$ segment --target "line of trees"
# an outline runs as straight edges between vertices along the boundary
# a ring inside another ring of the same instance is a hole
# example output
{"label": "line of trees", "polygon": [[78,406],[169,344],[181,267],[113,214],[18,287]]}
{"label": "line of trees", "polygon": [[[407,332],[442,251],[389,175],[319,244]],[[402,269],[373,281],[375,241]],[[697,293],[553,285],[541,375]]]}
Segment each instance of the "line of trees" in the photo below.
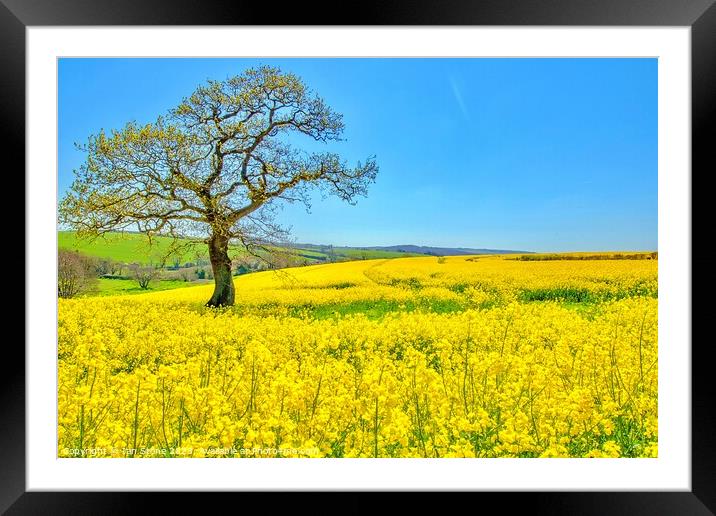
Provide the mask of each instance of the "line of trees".
{"label": "line of trees", "polygon": [[612,253],[590,254],[537,254],[521,255],[512,259],[522,261],[528,261],[581,260],[658,260],[658,252],[640,252],[638,253]]}

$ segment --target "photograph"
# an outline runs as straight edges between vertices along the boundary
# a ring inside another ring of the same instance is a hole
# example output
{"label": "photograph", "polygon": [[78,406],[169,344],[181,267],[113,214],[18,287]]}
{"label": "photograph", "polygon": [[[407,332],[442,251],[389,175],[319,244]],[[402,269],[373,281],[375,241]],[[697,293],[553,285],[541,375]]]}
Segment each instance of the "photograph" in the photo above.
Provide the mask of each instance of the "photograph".
{"label": "photograph", "polygon": [[357,458],[658,458],[659,64],[657,57],[301,57],[239,58],[61,57],[57,59],[57,458],[67,459],[120,458],[326,459]]}

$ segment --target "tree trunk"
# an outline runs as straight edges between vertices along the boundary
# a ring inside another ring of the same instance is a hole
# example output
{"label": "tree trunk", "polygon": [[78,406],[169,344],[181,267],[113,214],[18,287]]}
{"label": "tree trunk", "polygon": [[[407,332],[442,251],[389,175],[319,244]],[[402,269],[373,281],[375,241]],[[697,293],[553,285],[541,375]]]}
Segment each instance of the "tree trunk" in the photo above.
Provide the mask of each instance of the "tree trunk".
{"label": "tree trunk", "polygon": [[209,242],[209,254],[214,276],[215,288],[211,299],[207,302],[207,306],[213,307],[226,306],[233,306],[235,299],[235,292],[233,280],[231,272],[231,261],[228,255],[228,238],[220,235],[213,235]]}

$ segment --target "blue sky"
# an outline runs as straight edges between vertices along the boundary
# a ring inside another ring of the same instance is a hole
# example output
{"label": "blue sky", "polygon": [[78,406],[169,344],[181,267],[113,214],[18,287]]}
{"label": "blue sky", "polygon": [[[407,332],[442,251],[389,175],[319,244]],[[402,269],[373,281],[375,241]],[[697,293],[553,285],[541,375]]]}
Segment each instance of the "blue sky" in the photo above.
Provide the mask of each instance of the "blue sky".
{"label": "blue sky", "polygon": [[334,109],[344,115],[346,141],[328,145],[352,163],[375,154],[381,171],[367,198],[360,198],[354,207],[336,199],[317,196],[309,214],[301,205],[288,205],[279,212],[279,220],[291,229],[295,241],[353,246],[408,244],[548,251],[657,250],[657,59],[430,59],[61,59],[59,63],[58,121],[59,139],[58,191],[61,198],[85,156],[73,146],[101,129],[121,128],[127,121],[149,122],[176,105],[207,79],[222,80],[254,65],[269,64],[297,74]]}

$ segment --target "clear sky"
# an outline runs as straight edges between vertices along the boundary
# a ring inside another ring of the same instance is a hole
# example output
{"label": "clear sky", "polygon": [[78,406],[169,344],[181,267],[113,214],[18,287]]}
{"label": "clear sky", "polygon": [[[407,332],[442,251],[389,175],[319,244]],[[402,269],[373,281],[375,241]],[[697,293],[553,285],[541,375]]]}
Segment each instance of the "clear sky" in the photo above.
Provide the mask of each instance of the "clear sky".
{"label": "clear sky", "polygon": [[73,145],[102,129],[121,128],[127,121],[149,122],[173,107],[207,79],[222,80],[254,65],[269,64],[298,75],[345,119],[345,141],[328,145],[353,163],[375,154],[381,170],[368,195],[353,206],[336,199],[317,197],[309,214],[302,205],[289,205],[279,212],[279,220],[291,229],[296,242],[359,246],[404,244],[548,251],[657,250],[657,59],[295,59],[62,59],[59,63],[59,139],[58,194],[62,197],[84,157]]}

